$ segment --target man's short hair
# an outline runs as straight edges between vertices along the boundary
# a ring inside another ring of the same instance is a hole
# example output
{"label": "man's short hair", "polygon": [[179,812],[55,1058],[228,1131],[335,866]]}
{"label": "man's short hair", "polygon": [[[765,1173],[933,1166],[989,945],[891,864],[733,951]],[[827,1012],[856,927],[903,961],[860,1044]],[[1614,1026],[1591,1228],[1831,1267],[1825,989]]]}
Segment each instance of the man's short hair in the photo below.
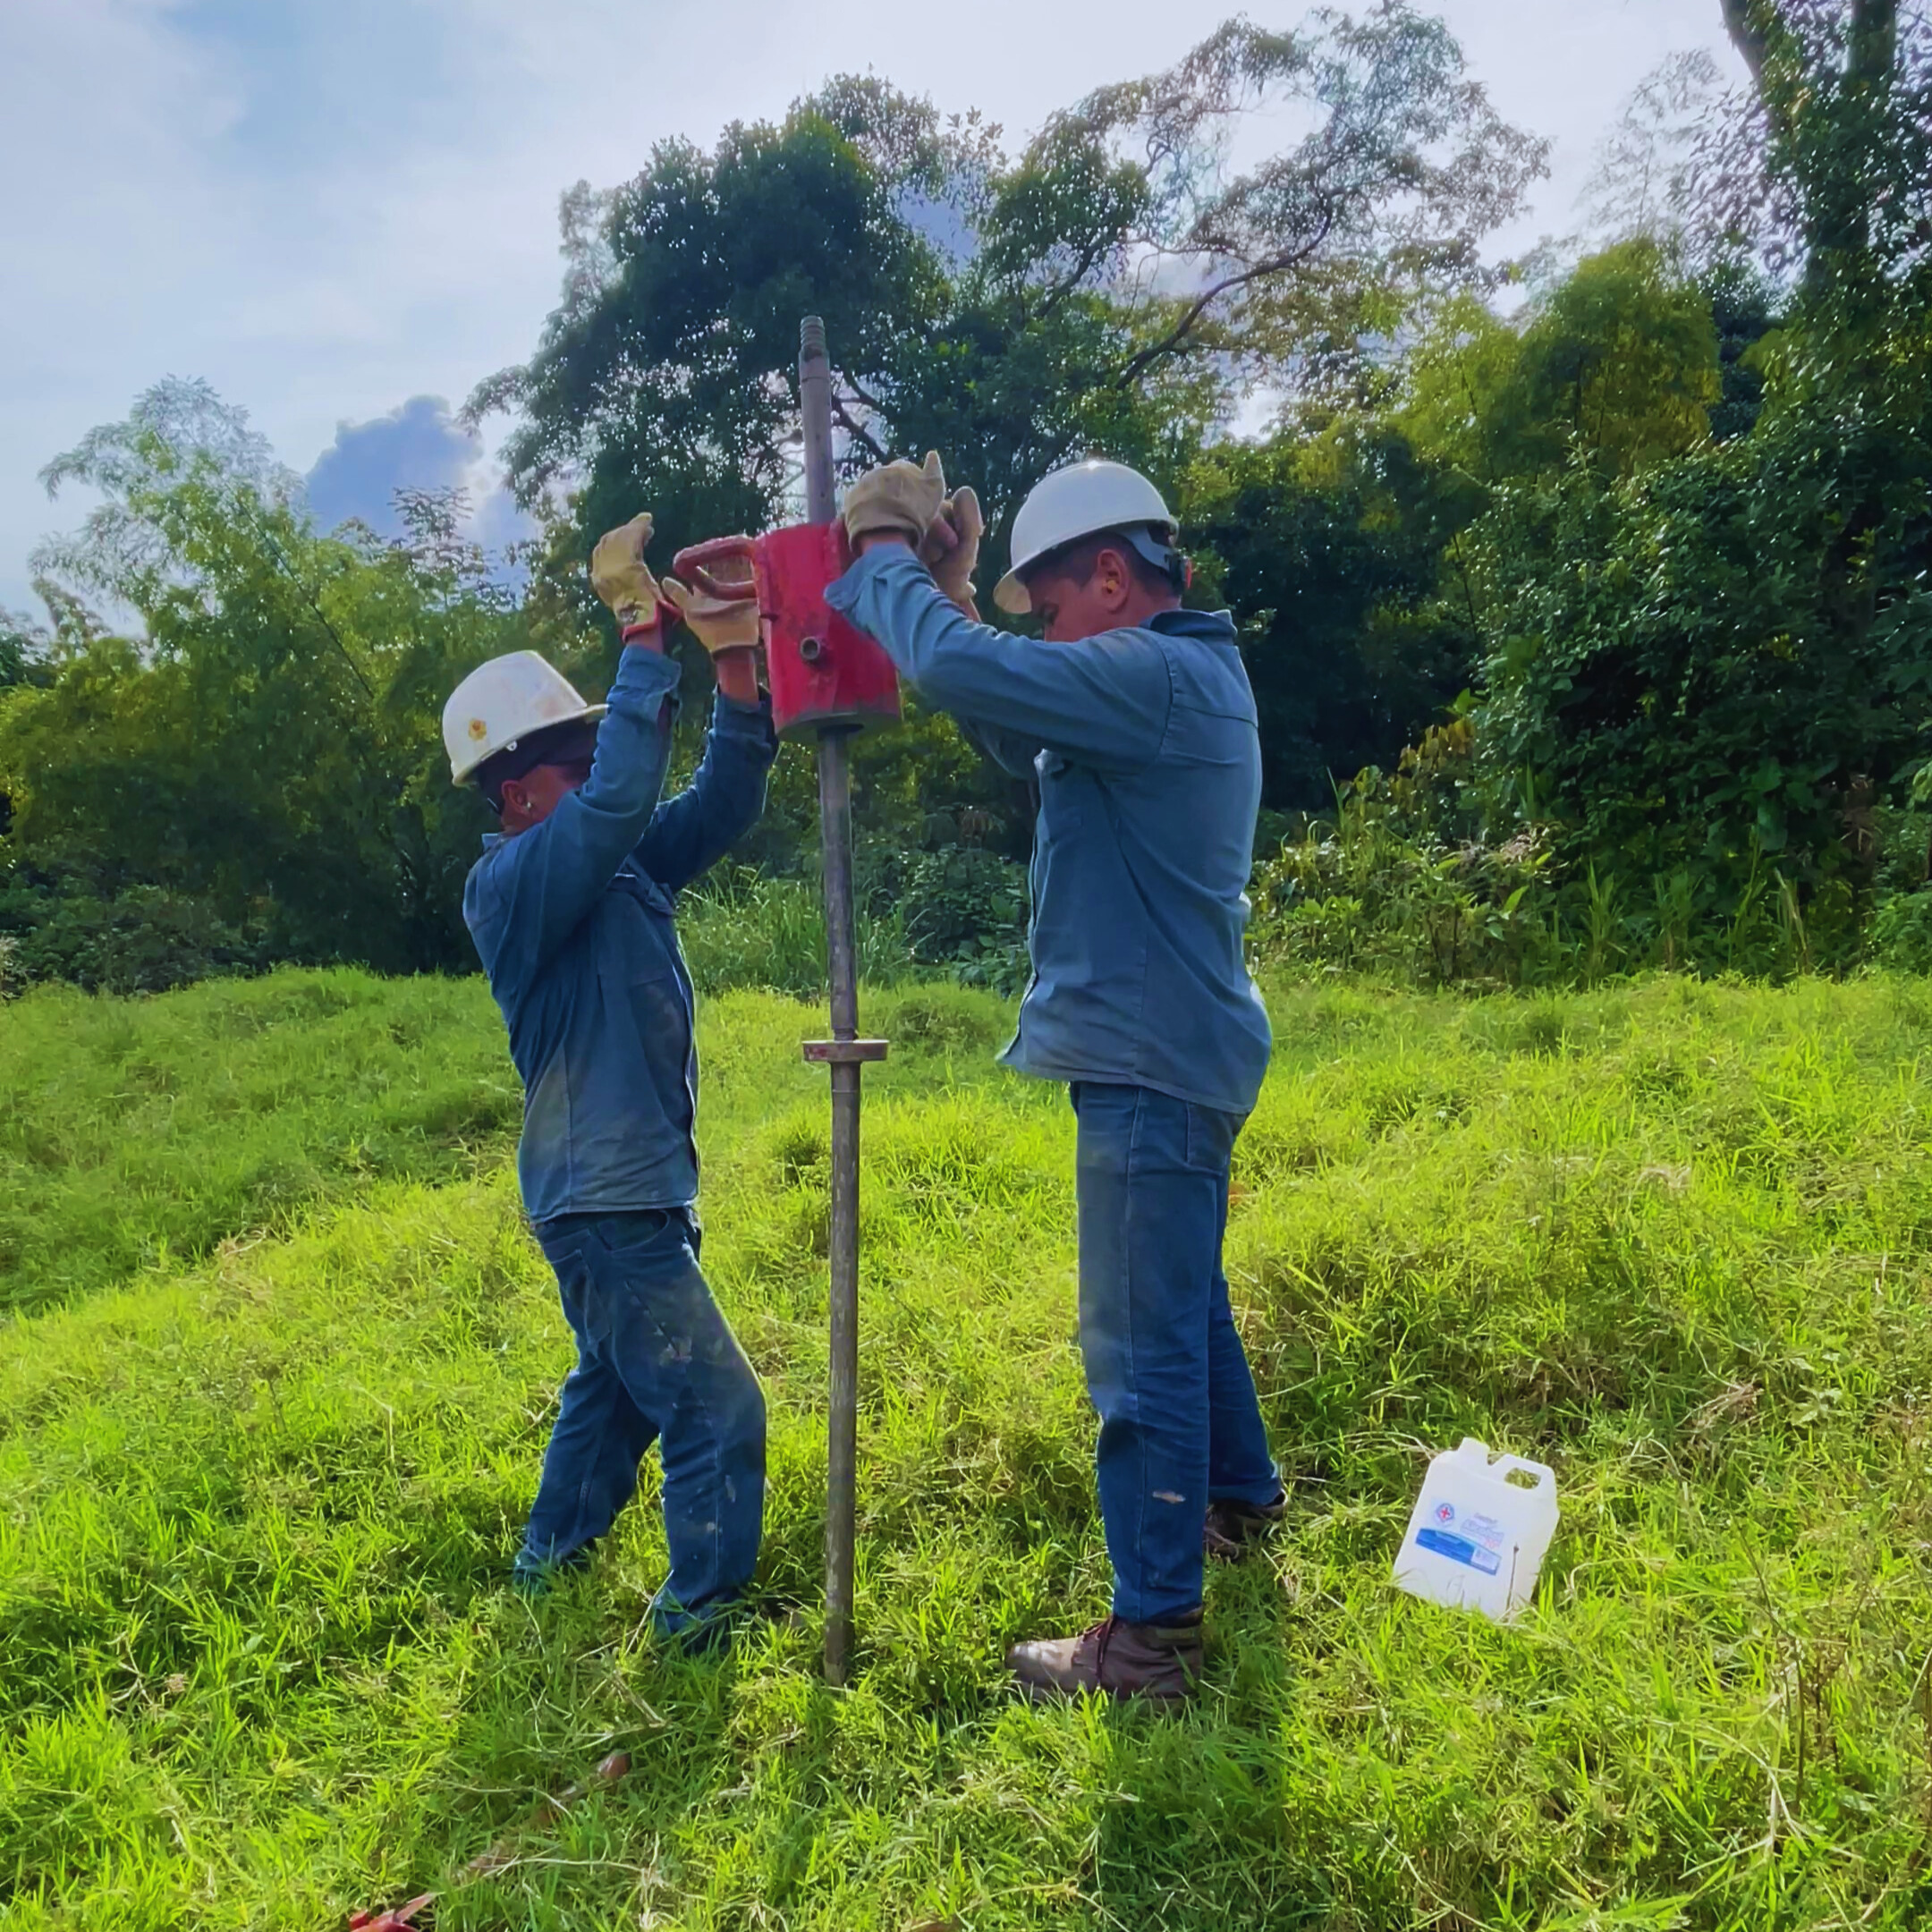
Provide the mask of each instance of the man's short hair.
{"label": "man's short hair", "polygon": [[541,764],[565,762],[594,753],[597,728],[593,722],[578,718],[531,733],[484,761],[473,774],[473,782],[499,817],[503,809],[503,784],[523,776]]}
{"label": "man's short hair", "polygon": [[[1063,573],[1080,586],[1091,582],[1100,553],[1109,550],[1125,558],[1135,581],[1148,593],[1179,595],[1184,587],[1178,555],[1171,547],[1171,532],[1159,526],[1139,526],[1131,530],[1123,529],[1103,531],[1079,539],[1036,561],[1022,575],[1029,580],[1047,571]],[[1157,564],[1148,552],[1161,548],[1175,562],[1165,565]]]}

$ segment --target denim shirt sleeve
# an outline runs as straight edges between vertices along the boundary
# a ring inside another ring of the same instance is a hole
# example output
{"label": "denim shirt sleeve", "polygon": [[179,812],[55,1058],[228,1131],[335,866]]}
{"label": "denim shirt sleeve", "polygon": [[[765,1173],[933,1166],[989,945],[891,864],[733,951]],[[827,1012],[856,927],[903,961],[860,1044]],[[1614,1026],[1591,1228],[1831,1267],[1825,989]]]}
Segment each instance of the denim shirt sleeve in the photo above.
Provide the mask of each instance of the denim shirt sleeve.
{"label": "denim shirt sleeve", "polygon": [[711,867],[757,822],[764,809],[767,775],[777,749],[768,695],[752,707],[716,695],[703,757],[689,787],[658,806],[634,854],[640,869],[668,891],[676,892]]}
{"label": "denim shirt sleeve", "polygon": [[564,798],[545,821],[496,844],[491,863],[479,868],[466,894],[465,914],[493,987],[525,987],[596,904],[652,820],[667,767],[680,667],[654,650],[625,648],[616,679],[607,694],[608,712],[598,726],[592,773],[583,787]]}
{"label": "denim shirt sleeve", "polygon": [[1173,699],[1164,647],[1150,631],[1124,628],[1066,645],[1030,640],[970,620],[936,588],[924,565],[904,547],[878,545],[862,555],[826,591],[826,602],[877,640],[925,699],[973,725],[1003,764],[1005,753],[1030,744],[1099,768],[1137,770],[1154,761],[1165,737]]}

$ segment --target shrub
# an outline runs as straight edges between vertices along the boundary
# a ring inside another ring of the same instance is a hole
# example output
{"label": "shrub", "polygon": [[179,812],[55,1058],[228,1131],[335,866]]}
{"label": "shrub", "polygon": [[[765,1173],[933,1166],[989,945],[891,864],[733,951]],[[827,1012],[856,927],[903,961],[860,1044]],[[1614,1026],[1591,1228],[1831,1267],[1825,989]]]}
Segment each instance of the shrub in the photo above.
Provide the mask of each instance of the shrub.
{"label": "shrub", "polygon": [[161,992],[208,978],[263,970],[273,956],[265,922],[258,918],[238,928],[202,899],[158,886],[133,886],[109,898],[84,889],[58,891],[18,886],[0,895],[0,931],[4,929],[13,971],[21,982],[63,981],[90,990],[125,994]]}
{"label": "shrub", "polygon": [[908,958],[915,967],[942,969],[959,982],[1011,993],[1023,983],[1029,968],[1025,943],[1027,896],[1024,869],[983,848],[958,845],[902,856],[896,902]]}
{"label": "shrub", "polygon": [[1871,929],[1871,952],[1875,963],[1900,970],[1920,974],[1932,974],[1932,890],[1894,894],[1882,897],[1876,909]]}
{"label": "shrub", "polygon": [[1424,985],[1477,983],[1515,985],[1555,965],[1557,953],[1551,929],[1554,898],[1546,834],[1530,825],[1499,844],[1481,836],[1471,801],[1472,741],[1467,723],[1436,729],[1407,753],[1393,780],[1370,768],[1341,790],[1333,820],[1313,821],[1256,869],[1257,947],[1265,959],[1332,971],[1360,970]]}

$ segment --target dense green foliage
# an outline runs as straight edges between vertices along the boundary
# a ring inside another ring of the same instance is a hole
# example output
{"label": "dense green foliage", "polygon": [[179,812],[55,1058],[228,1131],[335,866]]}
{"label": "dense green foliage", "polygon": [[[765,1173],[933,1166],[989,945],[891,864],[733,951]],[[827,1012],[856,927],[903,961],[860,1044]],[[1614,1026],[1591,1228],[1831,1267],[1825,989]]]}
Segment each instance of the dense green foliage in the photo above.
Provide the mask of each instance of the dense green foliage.
{"label": "dense green foliage", "polygon": [[1476,536],[1491,648],[1479,724],[1488,753],[1525,814],[1559,817],[1572,851],[1639,878],[1689,872],[1703,912],[1727,916],[1768,863],[1785,866],[1813,892],[1869,872],[1847,824],[1877,799],[1896,799],[1925,759],[1932,674],[1932,411],[1921,377],[1867,390],[1854,416],[1838,394],[1773,407],[1750,437],[1661,465],[1610,491],[1574,470],[1510,491]]}
{"label": "dense green foliage", "polygon": [[[1286,1531],[1264,1560],[1211,1579],[1208,1694],[1181,1720],[1018,1706],[1001,1685],[1001,1644],[1095,1614],[1106,1594],[1072,1318],[1072,1130],[1062,1097],[989,1068],[1006,1012],[989,996],[941,987],[868,997],[864,1017],[895,1042],[868,1109],[859,1654],[852,1686],[833,1694],[815,1674],[824,1472],[824,1078],[797,1056],[814,1010],[747,994],[707,1007],[706,1262],[773,1398],[773,1477],[763,1585],[799,1608],[717,1665],[656,1657],[638,1627],[665,1553],[647,1496],[594,1571],[533,1612],[502,1581],[569,1344],[507,1174],[366,1183],[278,1230],[0,1327],[0,1910],[18,1927],[306,1928],[433,1887],[443,1928],[657,1926],[1195,1928],[1674,1925],[1687,1932],[1916,1927],[1927,1916],[1924,1538],[1932,1309],[1926,1290],[1932,1013],[1915,981],[1749,990],[1665,979],[1586,995],[1449,1001],[1334,987],[1272,996],[1281,1052],[1239,1156],[1229,1273],[1294,1501]],[[1564,1516],[1534,1607],[1508,1632],[1394,1594],[1387,1569],[1428,1451],[1468,1433],[1555,1462]],[[423,1024],[422,991],[337,973],[278,978],[273,1052],[291,1068],[340,1055],[344,1015],[372,1034]],[[165,1062],[194,1015],[267,995],[230,987],[97,1010]],[[203,1134],[126,1190],[188,1198],[262,1125],[237,1113],[229,1156]],[[40,996],[9,1013],[57,1064],[74,1003]],[[283,1105],[327,1140],[338,1090],[305,1077]],[[560,1809],[541,1804],[620,1749],[629,1776]],[[8,1086],[5,1107],[63,1132],[60,1095]],[[451,1004],[435,1038],[459,1064],[479,1022]]]}
{"label": "dense green foliage", "polygon": [[409,545],[386,546],[354,530],[319,537],[244,422],[199,386],[168,383],[148,394],[127,422],[98,432],[53,467],[54,479],[91,484],[106,499],[78,538],[51,547],[42,561],[68,582],[139,611],[146,634],[138,644],[104,629],[70,605],[49,677],[0,693],[0,785],[10,809],[0,914],[25,975],[133,989],[168,986],[211,970],[353,957],[390,971],[466,965],[460,885],[487,818],[478,800],[453,792],[441,759],[439,714],[447,690],[473,661],[528,640],[526,623],[453,530],[454,504],[418,498]]}
{"label": "dense green foliage", "polygon": [[1778,326],[1751,354],[1766,386],[1749,435],[1654,448],[1655,462],[1606,468],[1579,442],[1566,467],[1513,478],[1470,538],[1488,653],[1477,726],[1502,815],[1555,820],[1569,863],[1646,880],[1674,880],[1701,919],[1736,918],[1774,866],[1823,924],[1850,927],[1849,906],[1874,875],[1873,807],[1902,802],[1927,755],[1928,695],[1932,692],[1932,261],[1925,244],[1932,203],[1932,17],[1886,0],[1724,0],[1724,15],[1750,72],[1747,94],[1711,108],[1676,189],[1681,218],[1721,213],[1733,267],[1713,284],[1727,321],[1749,321],[1750,276],[1734,265],[1748,251],[1796,276]]}
{"label": "dense green foliage", "polygon": [[[462,538],[459,504],[415,496],[403,543],[316,530],[244,420],[196,385],[164,384],[47,470],[103,499],[81,533],[40,554],[50,626],[0,616],[0,988],[50,978],[128,991],[290,961],[449,971],[471,962],[456,906],[484,815],[444,784],[435,722],[443,693],[484,655],[532,644],[597,691],[612,674],[614,641],[581,571],[590,538],[647,502],[658,512],[657,563],[686,539],[797,513],[796,320],[816,308],[832,331],[843,467],[936,445],[991,513],[990,575],[1018,497],[1049,466],[1093,445],[1147,466],[1174,500],[1201,568],[1194,596],[1233,608],[1259,704],[1265,775],[1264,951],[1450,978],[1585,977],[1644,962],[1757,970],[1918,958],[1932,916],[1912,808],[1932,787],[1932,29],[1922,7],[1874,0],[1716,0],[1744,57],[1744,85],[1724,93],[1707,62],[1669,64],[1611,145],[1594,252],[1486,266],[1482,246],[1543,165],[1540,144],[1498,121],[1443,25],[1388,0],[1356,18],[1319,10],[1290,32],[1230,21],[1166,72],[1095,89],[1020,143],[868,78],[828,80],[779,123],[732,126],[711,148],[665,143],[621,187],[564,197],[565,286],[531,359],[479,386],[471,418],[507,413],[510,479],[543,528],[514,595]],[[876,969],[1014,983],[1030,800],[914,700],[904,728],[860,741],[856,812]],[[759,877],[708,889],[737,921],[729,978],[803,990],[815,960],[803,917],[818,841],[810,758],[781,758],[767,819],[735,856]],[[1364,809],[1449,723],[1467,735],[1449,816],[1375,806],[1377,882],[1352,874]],[[691,768],[711,684],[702,652],[688,646],[678,770]],[[758,969],[743,957],[747,934],[799,927]]]}
{"label": "dense green foliage", "polygon": [[1598,481],[1623,479],[1706,442],[1721,389],[1711,294],[1676,272],[1655,242],[1626,242],[1590,258],[1531,305],[1527,318],[1514,327],[1473,301],[1453,307],[1410,359],[1402,423],[1411,438],[1484,490],[1509,479],[1558,471],[1575,462]]}
{"label": "dense green foliage", "polygon": [[1197,601],[1230,606],[1238,614],[1261,731],[1266,798],[1273,808],[1318,810],[1331,803],[1337,777],[1386,762],[1465,692],[1475,677],[1479,652],[1470,607],[1459,589],[1448,545],[1470,516],[1469,495],[1447,463],[1432,460],[1391,425],[1307,445],[1279,438],[1263,445],[1224,444],[1205,453],[1188,478],[1188,541],[1197,551]]}

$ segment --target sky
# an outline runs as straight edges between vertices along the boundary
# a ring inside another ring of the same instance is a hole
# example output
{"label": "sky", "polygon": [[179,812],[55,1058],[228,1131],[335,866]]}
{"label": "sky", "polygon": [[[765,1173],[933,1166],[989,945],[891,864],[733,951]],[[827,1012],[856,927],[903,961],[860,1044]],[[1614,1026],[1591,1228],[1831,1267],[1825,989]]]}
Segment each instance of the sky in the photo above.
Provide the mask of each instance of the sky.
{"label": "sky", "polygon": [[[355,513],[382,521],[394,487],[463,483],[479,505],[479,536],[497,543],[513,528],[486,441],[464,436],[450,417],[479,377],[528,357],[559,291],[556,199],[577,179],[606,187],[637,173],[655,140],[678,134],[708,147],[728,122],[775,116],[831,72],[872,71],[951,111],[978,106],[1016,138],[1092,87],[1169,64],[1227,11],[1150,0],[981,0],[972,10],[907,8],[886,15],[857,0],[820,0],[809,10],[766,0],[0,0],[0,606],[30,607],[28,555],[38,538],[80,522],[88,501],[72,490],[49,502],[39,469],[164,376],[206,377],[309,482],[311,505],[326,524]],[[1597,147],[1632,89],[1670,53],[1705,45],[1732,67],[1716,0],[1434,0],[1505,116],[1554,140],[1553,172],[1507,247],[1571,230]],[[1301,0],[1249,0],[1249,16],[1271,28],[1294,24]]]}

